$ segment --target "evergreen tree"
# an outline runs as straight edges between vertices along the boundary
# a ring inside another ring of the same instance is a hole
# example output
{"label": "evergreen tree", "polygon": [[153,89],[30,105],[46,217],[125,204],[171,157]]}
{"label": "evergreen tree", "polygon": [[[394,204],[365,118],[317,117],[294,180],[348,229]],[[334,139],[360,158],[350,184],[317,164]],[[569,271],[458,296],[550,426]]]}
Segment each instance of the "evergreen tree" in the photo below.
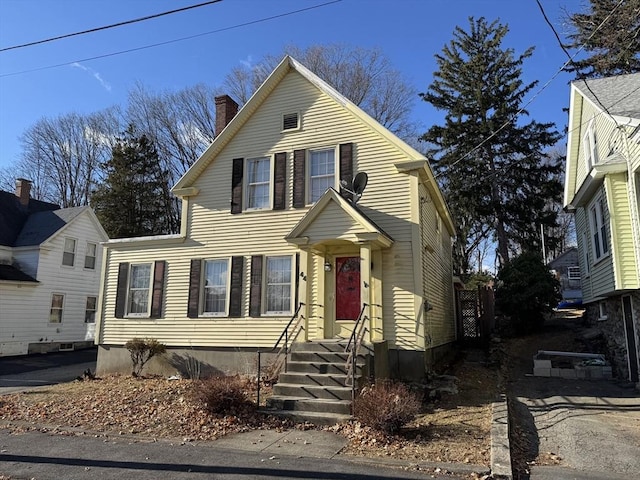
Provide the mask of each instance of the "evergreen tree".
{"label": "evergreen tree", "polygon": [[566,15],[573,30],[567,37],[569,42],[564,46],[570,50],[576,50],[581,48],[588,53],[586,57],[579,60],[575,60],[567,67],[568,71],[576,73],[576,77],[580,79],[596,77],[603,77],[640,72],[640,0],[590,0],[590,10]]}
{"label": "evergreen tree", "polygon": [[508,262],[511,253],[540,247],[540,225],[555,226],[556,215],[549,206],[560,196],[562,187],[556,176],[561,167],[557,159],[545,157],[544,150],[561,138],[552,123],[523,122],[527,113],[522,107],[524,97],[537,83],[524,84],[521,78],[523,61],[532,55],[532,47],[517,57],[512,49],[503,49],[502,42],[509,29],[496,21],[489,23],[483,18],[469,18],[469,32],[457,26],[452,39],[435,58],[439,68],[434,74],[434,80],[421,98],[445,113],[444,124],[433,126],[422,136],[458,228],[458,236],[454,259],[459,273],[468,273],[473,248],[489,237],[497,242],[498,258],[501,264]]}
{"label": "evergreen tree", "polygon": [[105,180],[93,193],[91,203],[98,217],[110,238],[134,237],[170,233],[177,230],[170,213],[172,199],[168,185],[168,172],[161,168],[157,152],[154,146],[145,135],[139,135],[131,124],[127,130],[112,149],[112,158],[103,164]]}

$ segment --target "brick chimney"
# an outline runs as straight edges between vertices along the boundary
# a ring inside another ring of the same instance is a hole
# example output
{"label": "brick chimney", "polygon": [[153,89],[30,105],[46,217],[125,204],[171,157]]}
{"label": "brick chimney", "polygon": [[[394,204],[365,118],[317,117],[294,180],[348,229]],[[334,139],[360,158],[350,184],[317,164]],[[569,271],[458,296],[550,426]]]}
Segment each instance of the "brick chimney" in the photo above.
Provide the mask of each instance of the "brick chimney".
{"label": "brick chimney", "polygon": [[215,124],[216,136],[219,135],[226,126],[233,118],[237,114],[239,106],[230,96],[226,95],[215,97],[216,115]]}
{"label": "brick chimney", "polygon": [[31,181],[23,178],[18,178],[16,181],[16,185],[15,194],[18,198],[21,205],[28,207],[29,203],[31,186]]}

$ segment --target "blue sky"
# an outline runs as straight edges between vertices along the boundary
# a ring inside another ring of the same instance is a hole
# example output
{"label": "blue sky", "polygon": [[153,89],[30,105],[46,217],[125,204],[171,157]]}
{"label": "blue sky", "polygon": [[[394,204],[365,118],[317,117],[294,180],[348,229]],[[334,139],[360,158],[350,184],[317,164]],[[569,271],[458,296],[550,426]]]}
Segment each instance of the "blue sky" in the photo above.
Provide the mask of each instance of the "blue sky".
{"label": "blue sky", "polygon": [[[567,59],[534,0],[342,0],[302,12],[231,29],[235,26],[327,3],[333,0],[223,0],[218,3],[134,24],[30,47],[0,52],[0,168],[9,166],[17,160],[21,151],[19,136],[41,117],[54,117],[72,112],[89,113],[117,104],[125,105],[128,92],[138,81],[153,91],[174,90],[199,83],[221,86],[226,74],[237,65],[258,60],[266,54],[279,54],[286,45],[306,46],[336,43],[368,48],[380,48],[399,72],[419,91],[426,91],[436,67],[434,57],[451,38],[456,24],[467,28],[469,16],[497,19],[511,27],[504,44],[519,53],[531,46],[536,46],[535,54],[524,65],[524,81],[538,80],[540,84],[525,101],[535,97],[528,108],[532,119],[543,122],[555,122],[560,130],[566,127],[566,114],[561,110],[568,105],[570,76],[562,72],[540,93],[536,93],[552,78]],[[6,47],[111,24],[195,4],[203,0],[0,0],[0,49]],[[561,8],[574,12],[580,10],[581,0],[540,0],[559,34],[566,31]],[[429,104],[417,99],[411,116],[425,128],[442,118]],[[165,45],[94,60],[90,58],[222,29],[227,30]]]}

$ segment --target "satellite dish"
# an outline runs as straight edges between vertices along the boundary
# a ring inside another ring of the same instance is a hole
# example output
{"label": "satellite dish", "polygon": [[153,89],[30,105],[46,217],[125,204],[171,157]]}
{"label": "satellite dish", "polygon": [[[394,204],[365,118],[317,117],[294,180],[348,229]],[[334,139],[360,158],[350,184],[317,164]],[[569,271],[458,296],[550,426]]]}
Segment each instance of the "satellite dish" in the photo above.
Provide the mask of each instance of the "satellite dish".
{"label": "satellite dish", "polygon": [[352,187],[353,191],[357,196],[358,198],[361,197],[363,192],[366,187],[368,180],[368,175],[364,172],[359,172],[354,178]]}
{"label": "satellite dish", "polygon": [[359,172],[355,177],[352,182],[341,180],[341,195],[345,198],[349,200],[355,205],[361,197],[364,190],[367,184],[368,178],[367,174],[364,172]]}

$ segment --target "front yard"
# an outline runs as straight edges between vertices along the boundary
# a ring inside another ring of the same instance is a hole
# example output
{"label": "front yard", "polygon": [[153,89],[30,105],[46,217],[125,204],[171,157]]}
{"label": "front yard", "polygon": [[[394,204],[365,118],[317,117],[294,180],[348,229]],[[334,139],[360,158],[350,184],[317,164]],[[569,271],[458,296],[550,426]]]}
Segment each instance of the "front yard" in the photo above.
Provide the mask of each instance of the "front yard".
{"label": "front yard", "polygon": [[[230,433],[259,429],[322,428],[343,435],[350,440],[344,454],[371,457],[388,457],[405,460],[454,462],[489,465],[490,455],[491,402],[495,400],[499,385],[497,372],[480,364],[459,361],[447,372],[457,377],[458,393],[444,393],[436,400],[426,401],[420,414],[396,436],[379,434],[355,421],[330,427],[317,427],[307,424],[294,425],[290,421],[250,410],[236,415],[214,415],[207,412],[197,395],[197,382],[182,379],[174,380],[159,377],[147,378],[135,378],[128,376],[108,376],[94,380],[73,382],[44,388],[28,392],[0,397],[0,426],[11,429],[15,433],[31,429],[46,429],[53,433],[68,435],[137,435],[147,439],[160,438],[177,439],[182,442],[211,441]],[[246,392],[255,401],[255,389]],[[263,389],[261,396],[270,394]]]}

